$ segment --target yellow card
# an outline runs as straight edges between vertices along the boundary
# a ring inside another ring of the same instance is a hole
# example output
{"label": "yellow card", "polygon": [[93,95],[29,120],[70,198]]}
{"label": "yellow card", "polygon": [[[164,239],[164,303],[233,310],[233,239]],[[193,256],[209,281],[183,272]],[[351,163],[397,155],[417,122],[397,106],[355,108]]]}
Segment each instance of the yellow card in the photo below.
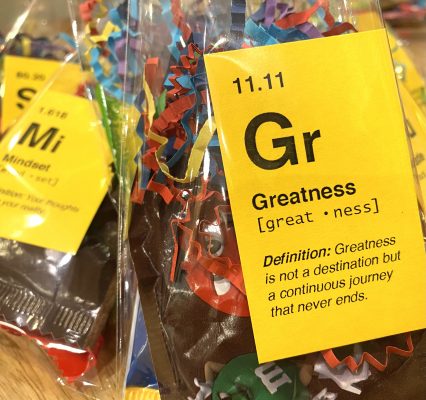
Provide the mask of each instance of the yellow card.
{"label": "yellow card", "polygon": [[98,119],[91,103],[86,99],[64,93],[49,90],[37,99],[17,123],[12,126],[0,144],[0,218],[2,222],[0,226],[0,237],[65,252],[76,253],[87,230],[108,189],[112,175],[109,164],[112,159],[110,154],[106,155],[106,138],[101,123]]}
{"label": "yellow card", "polygon": [[220,142],[259,360],[263,362],[294,356],[426,327],[426,266],[419,212],[402,111],[385,31],[381,30],[206,55],[206,67]]}
{"label": "yellow card", "polygon": [[425,87],[424,81],[406,50],[398,41],[393,33],[389,28],[388,32],[389,44],[392,51],[392,56],[394,60],[395,64],[395,70],[398,76],[404,83],[409,92],[413,93],[420,90]]}
{"label": "yellow card", "polygon": [[406,88],[404,84],[400,82],[399,87],[401,98],[404,108],[408,133],[413,151],[414,162],[415,164],[419,180],[423,200],[426,200],[426,116],[412,97]]}
{"label": "yellow card", "polygon": [[[2,121],[2,129],[3,131],[24,112],[33,97],[61,67],[63,63],[56,61],[16,56],[6,56],[4,62],[4,89]],[[62,81],[62,86],[56,89],[72,94],[81,81],[82,74],[80,66],[76,64],[67,64],[63,66],[67,79]]]}

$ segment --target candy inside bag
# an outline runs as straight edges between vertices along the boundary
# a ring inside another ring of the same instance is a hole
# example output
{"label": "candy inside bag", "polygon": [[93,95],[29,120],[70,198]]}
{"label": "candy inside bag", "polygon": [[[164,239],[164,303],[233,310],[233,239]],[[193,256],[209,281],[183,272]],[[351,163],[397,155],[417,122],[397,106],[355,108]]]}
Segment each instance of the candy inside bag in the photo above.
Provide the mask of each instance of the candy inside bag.
{"label": "candy inside bag", "polygon": [[[3,225],[0,256],[0,305],[3,328],[13,333],[29,337],[50,356],[57,368],[60,382],[73,383],[83,390],[86,384],[101,389],[102,383],[97,374],[103,366],[98,357],[103,341],[102,334],[116,298],[117,212],[113,195],[106,194],[111,182],[111,153],[92,105],[84,96],[85,75],[70,56],[69,64],[60,64],[54,76],[46,77],[47,81],[23,113],[4,135],[0,144],[2,155],[1,179],[3,188],[0,195],[3,208],[14,221]],[[68,247],[70,235],[76,226],[66,221],[71,213],[82,229],[81,241],[77,240],[75,250]],[[85,198],[82,204],[70,191],[75,192],[75,178],[78,182],[82,193],[93,198]],[[79,165],[64,169],[59,164],[69,156]],[[78,155],[72,152],[72,140],[85,144]],[[83,185],[92,179],[99,191],[90,193]],[[56,238],[65,245],[58,248],[45,243]],[[46,230],[46,236],[40,231],[33,236],[31,232],[52,223]],[[64,120],[70,120],[71,126],[78,121],[81,125],[74,131]],[[14,145],[10,144],[14,137],[21,137],[22,147],[16,139]],[[57,118],[54,128],[48,128],[52,118]],[[88,213],[81,221],[81,210]],[[80,111],[79,118],[74,114]],[[47,149],[50,155],[43,153]],[[90,158],[85,158],[90,151]],[[11,83],[7,80],[6,87]]]}
{"label": "candy inside bag", "polygon": [[[414,343],[404,335],[363,343],[358,346],[332,350],[334,357],[339,360],[340,366],[333,368],[326,362],[331,359],[319,353],[258,366],[249,318],[242,316],[247,308],[247,300],[237,287],[229,274],[221,272],[218,266],[216,274],[209,271],[204,263],[197,263],[191,255],[179,272],[172,288],[166,293],[164,281],[160,281],[163,287],[154,294],[152,284],[155,272],[142,267],[147,264],[168,266],[172,265],[173,253],[165,251],[159,253],[156,249],[159,242],[164,243],[165,248],[173,246],[173,237],[164,240],[170,228],[168,224],[160,221],[155,212],[142,217],[134,210],[139,226],[146,226],[146,231],[134,230],[130,238],[135,263],[143,282],[141,287],[145,294],[141,301],[151,315],[147,315],[148,331],[153,339],[153,357],[163,398],[183,398],[187,396],[198,399],[233,397],[252,398],[311,399],[320,394],[316,399],[386,399],[390,392],[394,392],[395,399],[404,398],[420,399],[417,395],[417,390],[424,390],[418,380],[392,379],[393,374],[413,374],[421,360],[423,338],[422,334],[415,335]],[[212,265],[220,257],[211,254],[213,248],[216,254],[223,247],[223,254],[233,247],[231,222],[228,217],[225,223],[212,220],[216,236],[204,242],[203,250]],[[265,389],[259,378],[263,372],[279,382],[286,382],[287,376],[294,386],[283,384],[282,390]],[[158,337],[153,300],[154,295],[159,308],[163,311],[160,317],[170,356]],[[359,361],[362,351],[369,355],[353,373],[342,360],[349,358]],[[147,192],[144,203],[153,207],[156,200],[161,202],[157,195]],[[200,210],[199,220],[205,222],[205,211]],[[171,379],[172,370],[180,381],[175,383]],[[166,369],[169,356],[174,370]],[[140,237],[146,237],[144,244],[140,244]],[[169,268],[164,279],[169,279]],[[192,268],[187,266],[190,261]]]}
{"label": "candy inside bag", "polygon": [[[144,88],[140,95],[144,105],[139,127],[145,136],[140,158],[141,166],[133,190],[128,246],[138,276],[141,296],[154,363],[162,397],[166,399],[267,399],[271,398],[300,400],[369,399],[422,399],[426,393],[422,372],[415,372],[421,363],[425,338],[422,331],[412,335],[403,334],[332,350],[259,365],[257,359],[224,169],[213,119],[203,56],[209,53],[345,34],[354,34],[358,31],[357,12],[331,2],[299,3],[291,4],[266,1],[260,4],[247,4],[243,1],[205,3],[197,2],[162,1],[160,5],[153,3],[142,17],[143,47],[146,56]],[[374,4],[367,13],[373,22],[376,11]]]}
{"label": "candy inside bag", "polygon": [[63,339],[66,343],[83,348],[94,347],[100,335],[114,301],[115,252],[114,247],[116,237],[115,212],[110,201],[106,199],[94,220],[76,256],[70,254],[28,245],[14,241],[2,240],[0,256],[1,313],[5,321],[12,321],[29,331],[37,331],[44,335],[50,335],[56,339]]}

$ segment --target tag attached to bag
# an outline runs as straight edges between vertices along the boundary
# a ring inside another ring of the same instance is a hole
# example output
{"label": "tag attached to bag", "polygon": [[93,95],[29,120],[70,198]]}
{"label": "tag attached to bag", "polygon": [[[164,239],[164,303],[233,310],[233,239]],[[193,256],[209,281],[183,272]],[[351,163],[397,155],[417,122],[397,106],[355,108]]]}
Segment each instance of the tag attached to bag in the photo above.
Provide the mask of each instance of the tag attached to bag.
{"label": "tag attached to bag", "polygon": [[205,57],[209,84],[218,131],[259,360],[263,362],[289,357],[426,327],[426,270],[421,224],[402,111],[385,30],[373,31],[213,54]]}
{"label": "tag attached to bag", "polygon": [[2,221],[0,232],[1,237],[64,252],[76,253],[87,230],[108,189],[112,177],[110,166],[112,158],[101,123],[98,119],[92,104],[87,99],[52,90],[48,90],[33,103],[24,115],[8,132],[0,144],[0,217]]}

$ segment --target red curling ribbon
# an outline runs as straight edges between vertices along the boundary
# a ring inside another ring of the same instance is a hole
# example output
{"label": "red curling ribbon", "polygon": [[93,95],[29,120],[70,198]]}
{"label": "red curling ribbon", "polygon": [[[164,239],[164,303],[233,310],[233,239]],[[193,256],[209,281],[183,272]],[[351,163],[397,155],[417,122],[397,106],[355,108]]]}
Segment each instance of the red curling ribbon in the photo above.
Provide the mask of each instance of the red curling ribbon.
{"label": "red curling ribbon", "polygon": [[178,235],[176,229],[180,229],[186,233],[186,238],[189,238],[187,245],[188,247],[193,234],[192,230],[184,225],[191,221],[191,204],[197,202],[202,202],[213,196],[218,197],[222,200],[222,196],[219,192],[213,191],[207,191],[208,180],[202,180],[201,185],[201,191],[194,197],[191,193],[189,199],[183,199],[183,192],[188,193],[188,192],[177,189],[172,184],[172,189],[175,193],[174,194],[175,199],[182,205],[183,211],[186,211],[185,217],[171,219],[170,226],[173,234],[174,248],[170,276],[170,281],[174,283],[175,278],[179,245],[177,238]]}
{"label": "red curling ribbon", "polygon": [[181,63],[183,68],[188,70],[192,76],[196,73],[196,72],[198,64],[198,61],[203,54],[203,53],[194,43],[190,43],[188,47],[188,53],[187,55],[183,55],[180,57]]}
{"label": "red curling ribbon", "polygon": [[182,33],[183,38],[185,42],[188,41],[189,38],[192,32],[190,28],[186,22],[185,21],[185,17],[180,5],[180,0],[171,0],[171,9],[173,17],[173,21],[175,25],[179,28]]}
{"label": "red curling ribbon", "polygon": [[387,368],[391,354],[395,354],[405,358],[409,358],[413,354],[414,348],[411,335],[410,333],[406,333],[406,339],[407,349],[403,349],[393,346],[386,346],[385,350],[386,354],[385,362],[383,364],[368,352],[364,352],[358,362],[353,356],[348,356],[341,360],[338,359],[332,349],[321,352],[325,360],[330,367],[331,368],[335,368],[341,365],[346,365],[354,374],[361,365],[365,362],[369,363],[373,367],[382,372]]}
{"label": "red curling ribbon", "polygon": [[4,321],[0,321],[0,328],[18,336],[24,336],[31,339],[47,353],[61,373],[62,377],[66,379],[69,384],[74,382],[83,376],[96,365],[97,357],[104,340],[100,337],[95,346],[94,349],[81,349],[70,346],[53,339],[33,333],[29,333],[22,329],[10,323]]}
{"label": "red curling ribbon", "polygon": [[170,204],[174,197],[173,193],[170,190],[166,185],[155,181],[156,173],[151,179],[149,182],[147,186],[147,190],[153,191],[157,193],[162,197],[166,204]]}
{"label": "red curling ribbon", "polygon": [[295,13],[288,14],[275,22],[275,25],[283,29],[289,29],[306,22],[316,13],[319,8],[323,8],[325,12],[324,20],[330,28],[334,25],[334,18],[329,10],[329,4],[328,0],[318,0],[314,5],[307,10]]}
{"label": "red curling ribbon", "polygon": [[134,188],[133,189],[131,195],[131,199],[132,203],[142,204],[146,191],[139,188],[138,184],[138,180],[135,180]]}
{"label": "red curling ribbon", "polygon": [[[148,149],[147,152],[156,151],[160,145],[160,143],[156,141],[155,140],[148,137],[146,140],[147,146],[149,147],[149,151]],[[158,167],[158,165],[156,169],[160,168]]]}
{"label": "red curling ribbon", "polygon": [[185,144],[185,140],[182,139],[177,137],[175,140],[174,145],[173,143],[173,148],[177,150],[179,149]]}
{"label": "red curling ribbon", "polygon": [[79,10],[80,16],[84,22],[88,22],[92,20],[92,14],[95,6],[97,2],[97,0],[87,0],[80,4],[79,6]]}
{"label": "red curling ribbon", "polygon": [[[230,213],[230,205],[219,205],[214,208],[215,217],[213,222],[206,220],[199,221],[196,226],[192,226],[191,210],[198,202],[203,202],[212,197],[216,197],[219,202],[225,200],[220,192],[207,190],[207,181],[202,181],[201,193],[196,196],[192,196],[187,200],[183,199],[181,193],[174,196],[183,205],[184,217],[178,218],[171,221],[171,226],[173,233],[174,249],[170,274],[171,283],[175,281],[179,248],[183,248],[185,252],[185,259],[180,264],[180,268],[186,272],[185,277],[187,284],[198,297],[213,308],[225,313],[242,317],[247,317],[249,312],[239,256],[233,227],[220,228],[220,237],[223,241],[223,247],[221,255],[216,256],[202,246],[198,237],[203,237],[208,241],[209,237],[213,238],[217,235],[201,230],[204,224],[222,227],[224,221],[220,215]],[[230,285],[225,293],[217,293],[215,285],[215,276],[229,281]]]}
{"label": "red curling ribbon", "polygon": [[86,85],[84,84],[80,84],[77,89],[75,93],[75,95],[80,97],[84,97],[86,90]]}
{"label": "red curling ribbon", "polygon": [[194,44],[192,43],[188,45],[188,55],[180,55],[180,61],[181,65],[175,66],[171,66],[170,70],[175,74],[169,77],[169,81],[173,84],[174,88],[167,93],[167,96],[172,98],[177,95],[183,95],[187,93],[189,89],[182,87],[177,80],[179,77],[183,76],[185,71],[191,75],[195,75],[198,65],[198,61],[203,54],[203,52]]}
{"label": "red curling ribbon", "polygon": [[180,98],[177,100],[169,104],[166,108],[160,115],[152,124],[152,128],[156,133],[160,133],[164,131],[173,123],[179,122],[182,118],[184,113],[193,107],[195,103],[196,99],[195,95],[189,95]]}
{"label": "red curling ribbon", "polygon": [[171,72],[181,75],[183,71],[187,70],[190,74],[194,75],[196,72],[198,60],[203,54],[203,53],[194,43],[190,43],[187,48],[187,54],[180,55],[180,61],[181,65],[172,65],[170,68]]}
{"label": "red curling ribbon", "polygon": [[185,88],[179,84],[180,83],[176,80],[180,77],[176,75],[173,76],[169,78],[169,80],[173,85],[174,87],[175,88],[167,92],[167,96],[169,97],[173,97],[177,95],[180,96],[184,95],[190,91],[190,89]]}
{"label": "red curling ribbon", "polygon": [[148,58],[146,62],[144,75],[150,89],[153,95],[157,98],[161,93],[162,89],[163,77],[161,71],[160,65],[160,61],[158,57],[153,58]]}
{"label": "red curling ribbon", "polygon": [[150,148],[142,157],[143,164],[153,171],[158,171],[159,167],[158,163],[156,159],[155,154],[156,148]]}
{"label": "red curling ribbon", "polygon": [[357,32],[356,28],[351,24],[348,22],[344,22],[323,33],[323,36],[327,37],[332,36],[339,35],[349,31]]}

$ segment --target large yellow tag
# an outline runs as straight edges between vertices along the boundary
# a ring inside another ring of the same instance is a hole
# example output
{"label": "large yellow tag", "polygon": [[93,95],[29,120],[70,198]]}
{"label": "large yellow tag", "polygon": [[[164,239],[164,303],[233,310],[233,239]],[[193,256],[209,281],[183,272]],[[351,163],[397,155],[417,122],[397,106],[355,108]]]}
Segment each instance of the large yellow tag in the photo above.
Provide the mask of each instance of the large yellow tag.
{"label": "large yellow tag", "polygon": [[259,360],[263,362],[302,354],[426,327],[426,267],[420,219],[403,118],[385,30],[367,32],[214,54],[206,57],[208,78],[219,136]]}
{"label": "large yellow tag", "polygon": [[80,66],[76,64],[67,64],[63,66],[61,62],[56,61],[14,56],[6,56],[4,62],[4,88],[2,120],[2,129],[3,131],[24,112],[32,98],[61,67],[65,68],[67,79],[62,81],[62,86],[57,90],[73,94],[77,86],[81,81],[82,74]]}
{"label": "large yellow tag", "polygon": [[106,154],[105,134],[90,102],[86,99],[60,92],[49,90],[36,100],[20,120],[14,124],[0,144],[0,233],[1,237],[65,252],[76,253],[83,238],[97,210],[107,191],[111,178],[110,166],[111,154]]}

